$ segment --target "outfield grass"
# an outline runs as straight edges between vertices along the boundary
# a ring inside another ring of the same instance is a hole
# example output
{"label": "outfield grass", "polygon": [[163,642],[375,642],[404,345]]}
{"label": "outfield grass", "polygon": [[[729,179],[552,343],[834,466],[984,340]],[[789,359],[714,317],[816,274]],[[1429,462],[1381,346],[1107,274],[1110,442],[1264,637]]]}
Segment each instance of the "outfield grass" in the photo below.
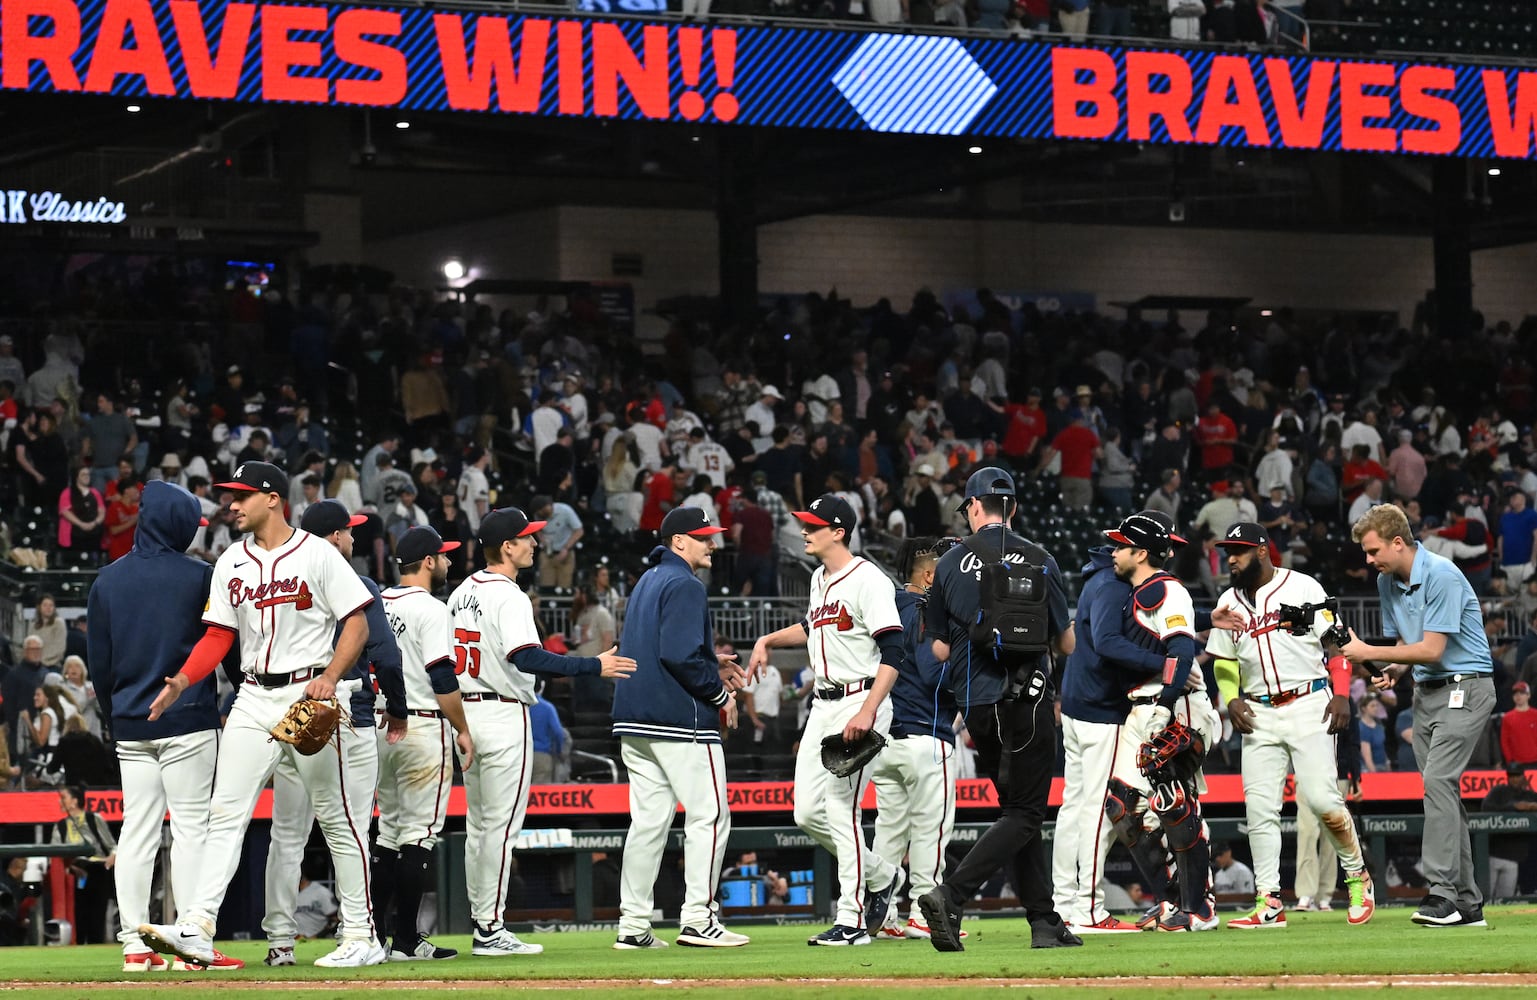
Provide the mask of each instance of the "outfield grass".
{"label": "outfield grass", "polygon": [[[679,948],[641,952],[615,952],[610,932],[583,932],[526,936],[545,945],[543,955],[500,959],[461,957],[455,961],[402,963],[357,970],[320,969],[310,964],[330,947],[318,941],[299,945],[297,967],[273,970],[261,965],[265,942],[220,942],[220,949],[251,964],[244,972],[166,975],[177,980],[214,977],[225,983],[244,979],[319,980],[454,980],[563,979],[668,980],[712,979],[1021,978],[1148,976],[1258,976],[1353,974],[1463,974],[1488,972],[1532,974],[1537,985],[1537,907],[1489,908],[1489,929],[1430,929],[1412,925],[1408,908],[1385,909],[1367,927],[1348,928],[1342,911],[1325,914],[1289,914],[1287,930],[1239,932],[1225,929],[1194,935],[1139,934],[1091,937],[1081,949],[1029,950],[1029,927],[1017,918],[969,921],[965,953],[940,954],[924,941],[878,942],[861,948],[809,949],[804,940],[817,926],[743,928],[754,938],[750,947],[732,951]],[[0,949],[0,981],[107,982],[144,978],[121,974],[117,946]],[[435,940],[468,953],[468,939],[446,937]],[[757,992],[745,983],[741,992]]]}
{"label": "outfield grass", "polygon": [[[1001,984],[982,986],[958,981],[907,985],[881,985],[880,1000],[927,1000],[937,993],[960,1000],[962,989],[968,996],[982,989],[1007,991],[1011,1000],[1255,1000],[1255,987],[1214,989],[1202,988],[1148,989],[1140,986],[1074,987],[1017,987]],[[689,986],[682,984],[656,984],[624,988],[623,1000],[672,1000],[719,997],[728,992],[719,986]],[[122,989],[92,986],[75,993],[61,992],[50,995],[58,1000],[144,1000],[161,994],[162,990]],[[1476,987],[1423,987],[1401,995],[1416,1000],[1475,1000],[1488,990]],[[852,990],[848,985],[798,985],[793,988],[794,1000],[849,1000]],[[792,993],[790,986],[780,985],[729,989],[729,996],[742,1000],[779,1000]],[[274,990],[222,985],[216,992],[217,1000],[274,1000]],[[506,1000],[507,986],[453,990],[452,1000]],[[1283,997],[1299,1000],[1325,1000],[1343,995],[1339,988],[1316,987],[1284,990]],[[389,1000],[445,1000],[444,989],[403,989],[389,991]],[[575,1000],[593,997],[592,989],[539,989],[538,1000]],[[318,988],[296,993],[304,1000],[327,1000],[347,997],[347,993],[328,993]],[[1525,995],[1527,990],[1511,989],[1496,991],[1495,997]],[[1363,995],[1389,1000],[1383,988]]]}

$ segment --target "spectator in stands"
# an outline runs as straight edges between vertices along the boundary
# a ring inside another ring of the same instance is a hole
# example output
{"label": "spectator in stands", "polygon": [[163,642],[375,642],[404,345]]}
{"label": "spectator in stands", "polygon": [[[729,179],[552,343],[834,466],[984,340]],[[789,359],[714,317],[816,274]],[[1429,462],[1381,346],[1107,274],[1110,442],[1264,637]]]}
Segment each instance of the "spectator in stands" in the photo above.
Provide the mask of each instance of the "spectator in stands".
{"label": "spectator in stands", "polygon": [[1395,431],[1397,445],[1388,456],[1387,467],[1394,497],[1401,503],[1419,496],[1427,475],[1427,467],[1424,456],[1413,444],[1413,432],[1405,429]]}
{"label": "spectator in stands", "polygon": [[115,399],[105,392],[97,395],[97,413],[89,422],[82,437],[84,456],[91,461],[93,484],[99,489],[116,476],[115,470],[119,458],[131,456],[138,443],[137,431],[131,421],[117,410]]}
{"label": "spectator in stands", "polygon": [[1181,41],[1199,41],[1202,37],[1202,21],[1206,11],[1206,4],[1201,0],[1168,0],[1168,11],[1170,19],[1170,38]]}
{"label": "spectator in stands", "polygon": [[533,497],[529,510],[532,519],[546,522],[539,536],[538,582],[540,587],[568,589],[573,585],[575,574],[575,549],[586,532],[581,518],[568,503],[554,501],[547,494]]}
{"label": "spectator in stands", "polygon": [[1177,421],[1170,420],[1163,423],[1157,436],[1145,451],[1141,463],[1144,468],[1154,468],[1177,471],[1183,475],[1187,472],[1189,463],[1189,441],[1182,427]]}
{"label": "spectator in stands", "polygon": [[1371,454],[1371,446],[1366,444],[1357,444],[1349,450],[1350,459],[1345,463],[1341,473],[1341,487],[1346,505],[1352,505],[1361,494],[1367,481],[1374,478],[1387,482],[1388,472]]}
{"label": "spectator in stands", "polygon": [[22,717],[34,703],[33,692],[42,686],[50,669],[43,662],[44,642],[40,637],[29,633],[24,637],[17,662],[0,677],[0,703],[8,730],[13,736],[13,748],[22,741],[18,738],[25,732]]}
{"label": "spectator in stands", "polygon": [[1229,478],[1234,460],[1234,446],[1238,441],[1237,427],[1233,420],[1224,413],[1219,403],[1214,400],[1208,404],[1205,415],[1201,417],[1195,428],[1195,440],[1200,449],[1202,474],[1208,483]]}
{"label": "spectator in stands", "polygon": [[1537,766],[1537,713],[1530,706],[1531,686],[1527,681],[1516,681],[1511,690],[1514,707],[1502,716],[1500,731],[1500,744],[1502,757],[1508,765]]}
{"label": "spectator in stands", "polygon": [[1272,429],[1266,432],[1264,450],[1254,472],[1257,496],[1268,497],[1273,487],[1280,486],[1289,493],[1292,487],[1293,471],[1293,460],[1283,446],[1280,431]]}
{"label": "spectator in stands", "polygon": [[78,944],[99,944],[113,939],[106,926],[108,903],[115,894],[113,871],[116,861],[116,841],[102,816],[87,810],[85,787],[67,785],[58,791],[64,815],[51,830],[50,843],[76,845],[85,853],[67,859],[68,870],[77,880],[75,895],[75,937]]}
{"label": "spectator in stands", "polygon": [[[1089,427],[1085,415],[1079,411],[1066,427],[1056,435],[1043,453],[1039,468],[1045,469],[1057,455],[1061,456],[1061,472],[1059,478],[1059,488],[1063,506],[1070,509],[1087,510],[1093,499],[1092,471],[1095,454],[1099,447],[1099,439]],[[915,525],[915,530],[922,534],[940,534],[927,531]]]}
{"label": "spectator in stands", "polygon": [[319,477],[312,473],[306,473],[298,477],[300,492],[298,500],[290,504],[290,524],[297,529],[303,514],[307,508],[323,499],[321,485]]}
{"label": "spectator in stands", "polygon": [[10,382],[13,387],[25,386],[26,381],[26,374],[22,363],[14,354],[14,339],[9,335],[0,335],[0,380]]}
{"label": "spectator in stands", "polygon": [[1101,0],[1094,6],[1093,33],[1099,36],[1131,36],[1134,32],[1129,0]]}
{"label": "spectator in stands", "polygon": [[1375,477],[1369,477],[1362,485],[1361,491],[1350,506],[1347,515],[1347,523],[1354,524],[1371,508],[1387,502],[1383,495],[1384,487],[1383,480]]}
{"label": "spectator in stands", "polygon": [[[1532,845],[1530,835],[1514,834],[1494,834],[1489,837],[1489,872],[1490,880],[1488,896],[1491,900],[1506,899],[1518,895],[1522,884],[1523,868],[1532,859]],[[1511,812],[1537,812],[1537,792],[1530,787],[1526,766],[1506,762],[1506,782],[1493,787],[1481,803],[1480,810],[1486,813]]]}
{"label": "spectator in stands", "polygon": [[759,453],[756,465],[757,470],[765,473],[767,487],[798,508],[802,506],[803,484],[802,464],[799,448],[791,445],[789,428],[780,424],[772,429],[773,446]]}
{"label": "spectator in stands", "polygon": [[137,482],[130,480],[121,486],[119,494],[108,506],[104,522],[105,532],[106,562],[112,562],[126,555],[132,548],[139,517],[139,504],[141,489]]}
{"label": "spectator in stands", "polygon": [[23,499],[28,506],[43,507],[50,505],[67,484],[70,459],[70,449],[58,429],[58,419],[50,410],[34,410],[25,417],[13,436],[13,446],[17,468],[26,475],[23,481]]}
{"label": "spectator in stands", "polygon": [[1306,522],[1305,516],[1289,497],[1287,488],[1273,483],[1269,495],[1258,504],[1257,519],[1280,551],[1284,565],[1290,566],[1291,560],[1290,546],[1298,528]]}
{"label": "spectator in stands", "polygon": [[41,682],[33,691],[29,709],[21,719],[23,750],[29,761],[28,770],[39,772],[49,764],[49,751],[57,746],[62,736],[63,721],[67,713],[61,699],[60,688]]}
{"label": "spectator in stands", "polygon": [[1411,708],[1406,707],[1399,710],[1393,721],[1393,728],[1397,738],[1394,768],[1401,772],[1417,772],[1419,768],[1413,745],[1414,714]]}
{"label": "spectator in stands", "polygon": [[1165,468],[1160,475],[1160,486],[1145,498],[1144,509],[1161,511],[1169,515],[1177,531],[1182,523],[1179,514],[1181,502],[1180,488],[1181,484],[1181,474],[1177,468]]}
{"label": "spectator in stands", "polygon": [[[366,452],[361,462],[359,490],[364,501],[380,506],[381,502],[377,482],[379,476],[393,467],[393,457],[400,444],[399,434],[392,432],[386,432],[375,445]],[[339,497],[337,490],[333,488],[330,495]]]}
{"label": "spectator in stands", "polygon": [[689,472],[679,467],[676,459],[669,457],[661,468],[646,479],[644,499],[638,528],[643,532],[657,532],[667,513],[679,504],[689,485]]}
{"label": "spectator in stands", "polygon": [[1091,13],[1090,0],[1058,0],[1056,5],[1058,21],[1062,32],[1072,39],[1080,40],[1088,33]]}
{"label": "spectator in stands", "polygon": [[1338,471],[1335,466],[1338,452],[1334,445],[1328,444],[1320,449],[1310,464],[1305,479],[1304,505],[1313,520],[1330,525],[1339,523],[1341,513]]}
{"label": "spectator in stands", "polygon": [[994,406],[995,410],[1002,414],[1005,424],[1001,451],[1015,469],[1022,471],[1030,464],[1035,452],[1046,431],[1046,413],[1040,408],[1041,390],[1032,386],[1027,392],[1025,403],[1006,403]]}
{"label": "spectator in stands", "polygon": [[452,405],[442,373],[442,352],[435,352],[415,359],[407,372],[400,378],[400,398],[408,430],[414,442],[428,442],[432,435],[449,427]]}
{"label": "spectator in stands", "polygon": [[555,782],[563,761],[568,758],[570,749],[570,736],[561,723],[555,706],[545,698],[545,682],[541,680],[535,684],[536,701],[529,709],[529,723],[533,744],[531,784],[550,784]]}
{"label": "spectator in stands", "polygon": [[38,660],[47,670],[57,670],[66,655],[67,637],[66,624],[57,612],[56,599],[50,594],[44,593],[39,596],[30,620],[21,615],[18,610],[11,642],[12,652],[17,659],[26,660],[25,647],[34,639],[38,640],[41,650]]}
{"label": "spectator in stands", "polygon": [[1459,500],[1447,513],[1447,522],[1445,526],[1427,534],[1423,540],[1430,551],[1450,557],[1471,583],[1476,594],[1482,595],[1487,593],[1492,576],[1492,557],[1489,550],[1489,533],[1483,522],[1467,515],[1468,507],[1462,502],[1472,499],[1465,491],[1459,495]]}
{"label": "spectator in stands", "polygon": [[1122,433],[1119,426],[1108,427],[1098,453],[1100,473],[1098,483],[1099,494],[1108,507],[1119,513],[1125,514],[1133,511],[1133,488],[1137,466],[1121,448]]}
{"label": "spectator in stands", "polygon": [[460,547],[447,554],[450,565],[449,575],[451,580],[462,580],[476,566],[475,549],[478,533],[471,526],[467,512],[460,507],[458,498],[454,492],[446,492],[439,497],[437,506],[428,513],[428,522],[444,541],[460,541]]}
{"label": "spectator in stands", "polygon": [[1242,521],[1258,521],[1258,510],[1246,496],[1243,480],[1236,479],[1231,482],[1217,482],[1212,485],[1212,499],[1203,505],[1193,521],[1193,527],[1208,529],[1216,539],[1222,539],[1233,524]]}
{"label": "spectator in stands", "polygon": [[1241,896],[1247,901],[1255,893],[1255,879],[1252,870],[1234,858],[1231,843],[1218,843],[1212,856],[1212,863],[1215,870],[1213,878],[1213,891],[1219,895],[1234,895]]}
{"label": "spectator in stands", "polygon": [[69,699],[86,730],[91,734],[100,737],[102,730],[99,709],[94,689],[87,675],[84,660],[78,656],[67,656],[62,667],[63,683],[61,696]]}
{"label": "spectator in stands", "polygon": [[428,513],[417,503],[418,494],[415,484],[410,482],[407,476],[407,481],[402,484],[397,501],[382,520],[390,551],[394,550],[395,545],[403,534],[413,527],[429,525]]}
{"label": "spectator in stands", "polygon": [[739,362],[731,361],[724,366],[721,377],[722,385],[716,396],[716,428],[723,438],[731,436],[740,429],[747,418],[746,410],[760,395],[755,380],[744,377],[743,367]]}
{"label": "spectator in stands", "polygon": [[1360,748],[1363,772],[1378,772],[1388,770],[1385,724],[1386,720],[1386,709],[1375,692],[1366,692],[1360,700]]}
{"label": "spectator in stands", "polygon": [[776,532],[773,519],[769,513],[760,507],[751,493],[745,492],[732,501],[732,525],[730,532],[737,554],[733,571],[732,588],[738,595],[766,597],[777,595],[777,574],[774,560]]}
{"label": "spectator in stands", "polygon": [[[784,398],[775,385],[768,385],[761,388],[759,399],[746,408],[745,420],[754,424],[762,431],[771,435],[779,424],[775,409],[784,402]],[[775,437],[771,439],[760,435],[754,442],[755,450],[761,454],[772,444],[777,446],[779,438]]]}
{"label": "spectator in stands", "polygon": [[1507,510],[1499,517],[1499,529],[1495,541],[1500,569],[1512,591],[1534,570],[1533,555],[1537,540],[1537,511],[1529,508],[1527,495],[1518,489],[1512,489],[1507,496]]}

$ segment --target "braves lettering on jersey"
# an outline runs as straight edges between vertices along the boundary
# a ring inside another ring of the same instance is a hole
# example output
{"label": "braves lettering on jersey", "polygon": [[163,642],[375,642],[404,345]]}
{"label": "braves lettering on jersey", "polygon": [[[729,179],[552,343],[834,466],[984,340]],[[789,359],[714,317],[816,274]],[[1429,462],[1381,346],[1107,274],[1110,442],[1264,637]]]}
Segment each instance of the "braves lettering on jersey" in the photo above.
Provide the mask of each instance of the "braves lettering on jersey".
{"label": "braves lettering on jersey", "polygon": [[493,693],[515,698],[526,705],[533,705],[535,679],[512,665],[511,658],[515,652],[540,645],[530,600],[514,580],[499,574],[483,571],[470,575],[451,595],[448,606],[452,628],[452,656],[461,692]]}
{"label": "braves lettering on jersey", "polygon": [[437,711],[439,706],[426,668],[441,661],[454,661],[455,656],[451,639],[453,628],[448,608],[424,588],[397,586],[384,591],[382,595],[386,615],[402,654],[408,709],[415,711]]}
{"label": "braves lettering on jersey", "polygon": [[1297,636],[1282,628],[1275,628],[1260,635],[1254,633],[1280,622],[1280,605],[1318,604],[1326,599],[1325,589],[1313,578],[1300,572],[1277,568],[1269,583],[1259,588],[1252,601],[1236,588],[1228,588],[1219,599],[1219,607],[1233,608],[1248,618],[1245,630],[1240,633],[1219,629],[1211,633],[1207,648],[1216,658],[1236,660],[1240,666],[1241,691],[1251,695],[1268,695],[1293,690],[1327,675],[1326,658],[1321,645],[1323,635],[1334,623],[1334,615],[1322,609],[1316,614],[1309,634]]}
{"label": "braves lettering on jersey", "polygon": [[[1195,638],[1195,611],[1189,592],[1177,579],[1167,573],[1159,572],[1134,589],[1129,610],[1131,621],[1137,629],[1128,631],[1128,637],[1144,646],[1164,650],[1170,637],[1182,634]],[[1164,690],[1163,676],[1154,675],[1129,692],[1131,697],[1156,696]],[[1198,691],[1205,691],[1204,676],[1198,668],[1190,672]]]}
{"label": "braves lettering on jersey", "polygon": [[812,668],[822,686],[843,686],[874,678],[882,659],[874,637],[888,631],[901,629],[901,624],[891,583],[874,564],[857,557],[837,573],[829,576],[825,566],[819,566],[812,574],[808,615],[803,623],[808,633],[807,645]]}
{"label": "braves lettering on jersey", "polygon": [[242,669],[249,674],[284,674],[326,667],[334,653],[335,623],[371,603],[373,598],[345,558],[331,545],[308,532],[295,530],[289,539],[272,550],[263,550],[247,539],[223,552],[215,567],[204,622],[239,631]]}

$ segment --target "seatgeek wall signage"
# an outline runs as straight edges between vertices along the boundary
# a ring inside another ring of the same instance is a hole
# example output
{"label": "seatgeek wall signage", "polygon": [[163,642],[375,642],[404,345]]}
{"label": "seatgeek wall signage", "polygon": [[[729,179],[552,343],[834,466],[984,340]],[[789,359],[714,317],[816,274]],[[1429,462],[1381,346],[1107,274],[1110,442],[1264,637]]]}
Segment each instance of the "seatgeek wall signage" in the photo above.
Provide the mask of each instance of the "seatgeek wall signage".
{"label": "seatgeek wall signage", "polygon": [[0,0],[0,86],[12,90],[562,116],[991,137],[1054,138],[1532,159],[1537,118],[1537,72],[1478,66],[1062,45],[1044,42],[773,27],[703,26],[378,6],[235,2],[231,0]]}

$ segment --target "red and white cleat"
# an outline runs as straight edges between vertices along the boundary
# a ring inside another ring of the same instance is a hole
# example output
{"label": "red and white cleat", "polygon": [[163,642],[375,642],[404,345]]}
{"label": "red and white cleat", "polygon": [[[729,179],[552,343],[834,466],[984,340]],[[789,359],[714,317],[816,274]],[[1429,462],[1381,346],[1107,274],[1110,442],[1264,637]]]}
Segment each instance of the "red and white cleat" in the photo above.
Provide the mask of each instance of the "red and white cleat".
{"label": "red and white cleat", "polygon": [[135,973],[165,971],[170,968],[170,962],[158,954],[152,951],[124,953],[122,971]]}
{"label": "red and white cleat", "polygon": [[192,972],[215,971],[233,971],[245,968],[245,963],[241,960],[227,956],[215,949],[213,962],[207,964],[187,962],[179,958],[175,959],[172,967],[173,971],[188,971]]}
{"label": "red and white cleat", "polygon": [[1142,929],[1135,923],[1126,922],[1112,916],[1107,917],[1092,924],[1081,925],[1069,923],[1068,927],[1074,933],[1081,936],[1086,935],[1129,933],[1138,933]]}

